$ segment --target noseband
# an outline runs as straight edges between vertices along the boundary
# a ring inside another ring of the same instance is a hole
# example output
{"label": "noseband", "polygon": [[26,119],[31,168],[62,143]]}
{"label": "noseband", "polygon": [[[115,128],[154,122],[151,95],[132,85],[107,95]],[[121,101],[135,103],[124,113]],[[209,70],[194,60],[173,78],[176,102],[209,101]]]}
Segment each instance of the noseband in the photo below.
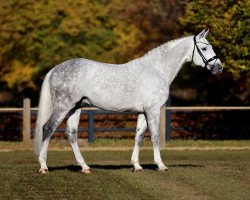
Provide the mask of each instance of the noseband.
{"label": "noseband", "polygon": [[192,60],[191,60],[193,63],[193,60],[195,48],[197,49],[197,51],[201,57],[204,63],[205,63],[205,67],[207,67],[208,63],[214,60],[215,60],[214,64],[210,66],[212,67],[211,68],[210,71],[214,66],[215,65],[217,58],[218,60],[218,56],[216,55],[207,60],[203,54],[202,53],[197,44],[196,37],[196,36],[193,37],[194,43],[194,47],[192,55]]}

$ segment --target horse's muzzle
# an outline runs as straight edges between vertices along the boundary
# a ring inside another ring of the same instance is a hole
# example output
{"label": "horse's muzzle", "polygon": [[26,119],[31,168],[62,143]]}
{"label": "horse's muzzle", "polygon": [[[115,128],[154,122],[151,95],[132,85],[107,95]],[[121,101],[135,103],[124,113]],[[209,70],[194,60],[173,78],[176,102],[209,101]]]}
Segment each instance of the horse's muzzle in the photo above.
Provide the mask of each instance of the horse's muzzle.
{"label": "horse's muzzle", "polygon": [[222,73],[223,69],[222,65],[218,63],[215,63],[211,68],[211,72],[214,74],[218,74]]}

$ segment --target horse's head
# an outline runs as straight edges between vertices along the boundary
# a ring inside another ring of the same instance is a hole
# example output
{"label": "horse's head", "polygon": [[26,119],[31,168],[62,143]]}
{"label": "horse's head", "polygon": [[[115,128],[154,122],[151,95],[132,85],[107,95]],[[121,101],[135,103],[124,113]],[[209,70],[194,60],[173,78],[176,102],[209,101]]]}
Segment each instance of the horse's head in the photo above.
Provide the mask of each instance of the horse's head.
{"label": "horse's head", "polygon": [[209,43],[206,38],[209,32],[209,30],[203,30],[203,31],[199,33],[199,34],[193,37],[194,46],[192,54],[192,60],[194,64],[200,66],[205,67],[209,70],[214,74],[217,74],[222,73],[223,69],[221,62],[215,53],[212,47]]}

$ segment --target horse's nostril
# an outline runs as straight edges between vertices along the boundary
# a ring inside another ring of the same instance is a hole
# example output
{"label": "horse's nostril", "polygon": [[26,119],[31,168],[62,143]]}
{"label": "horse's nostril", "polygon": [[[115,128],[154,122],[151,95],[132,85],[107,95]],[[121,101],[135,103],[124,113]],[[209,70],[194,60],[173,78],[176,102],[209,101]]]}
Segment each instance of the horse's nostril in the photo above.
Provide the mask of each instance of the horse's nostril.
{"label": "horse's nostril", "polygon": [[223,67],[221,66],[219,66],[218,71],[220,73],[222,73],[223,69]]}
{"label": "horse's nostril", "polygon": [[220,64],[219,69],[221,73],[223,70],[223,68]]}
{"label": "horse's nostril", "polygon": [[223,68],[221,64],[217,64],[216,67],[219,72],[222,72]]}

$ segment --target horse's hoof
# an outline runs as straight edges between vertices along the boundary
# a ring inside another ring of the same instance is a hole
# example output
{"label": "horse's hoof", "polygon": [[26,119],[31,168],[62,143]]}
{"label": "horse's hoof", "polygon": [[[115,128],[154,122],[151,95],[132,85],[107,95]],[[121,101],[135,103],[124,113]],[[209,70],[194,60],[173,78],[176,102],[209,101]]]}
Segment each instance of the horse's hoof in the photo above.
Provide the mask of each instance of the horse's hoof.
{"label": "horse's hoof", "polygon": [[44,174],[45,174],[49,173],[48,169],[44,168],[43,168],[39,170],[39,173]]}
{"label": "horse's hoof", "polygon": [[144,172],[144,169],[142,168],[140,169],[134,169],[133,172]]}
{"label": "horse's hoof", "polygon": [[165,166],[160,168],[159,167],[158,171],[168,171],[168,167]]}
{"label": "horse's hoof", "polygon": [[82,169],[82,173],[86,174],[90,174],[91,173],[91,169]]}

